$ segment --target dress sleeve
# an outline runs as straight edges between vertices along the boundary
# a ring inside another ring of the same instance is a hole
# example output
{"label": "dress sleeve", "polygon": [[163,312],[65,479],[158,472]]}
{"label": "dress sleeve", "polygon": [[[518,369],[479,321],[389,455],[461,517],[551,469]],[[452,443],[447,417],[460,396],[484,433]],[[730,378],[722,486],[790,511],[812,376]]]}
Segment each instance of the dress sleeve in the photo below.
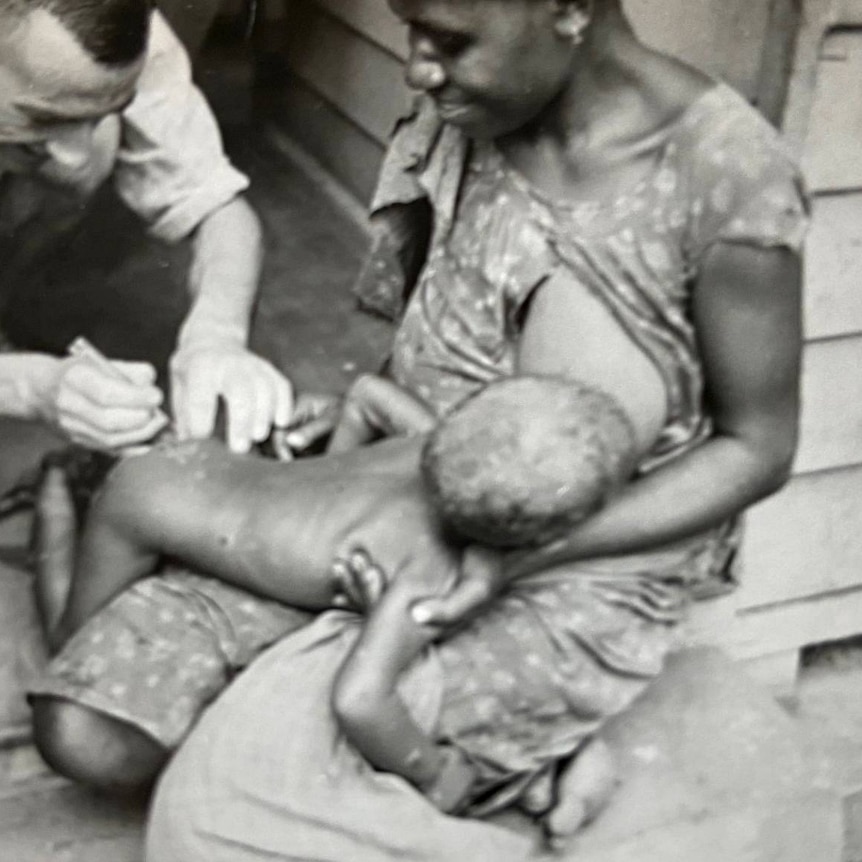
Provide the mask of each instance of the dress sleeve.
{"label": "dress sleeve", "polygon": [[418,97],[408,113],[397,122],[383,161],[371,205],[372,235],[370,251],[353,289],[361,309],[394,320],[398,318],[413,287],[429,243],[431,227],[438,233],[447,230],[454,218],[467,156],[467,142],[457,131],[442,124],[429,99]]}
{"label": "dress sleeve", "polygon": [[773,128],[746,104],[736,105],[732,103],[727,110],[716,116],[702,132],[693,148],[690,186],[688,256],[691,267],[695,272],[705,252],[718,242],[747,244],[766,248],[782,247],[797,251],[801,248],[808,225],[809,206],[801,174]]}
{"label": "dress sleeve", "polygon": [[156,12],[153,17],[149,48],[135,98],[122,114],[122,139],[115,172],[115,184],[120,197],[149,224],[152,234],[171,243],[187,236],[209,215],[248,187],[248,179],[231,165],[224,153],[218,126],[203,96],[192,82],[190,64],[185,51],[160,14]]}

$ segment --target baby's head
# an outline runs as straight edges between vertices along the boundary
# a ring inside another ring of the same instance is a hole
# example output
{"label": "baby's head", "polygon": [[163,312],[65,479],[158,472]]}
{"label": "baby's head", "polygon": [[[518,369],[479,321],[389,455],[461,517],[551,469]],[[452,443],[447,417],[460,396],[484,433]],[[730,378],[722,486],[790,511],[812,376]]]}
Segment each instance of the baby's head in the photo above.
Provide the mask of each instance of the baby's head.
{"label": "baby's head", "polygon": [[634,433],[629,419],[613,397],[585,384],[560,378],[524,376],[495,382],[462,403],[435,428],[426,444],[422,461],[423,475],[432,499],[445,523],[464,538],[497,547],[516,546],[545,542],[561,535],[603,505],[609,494],[631,474],[636,462]]}

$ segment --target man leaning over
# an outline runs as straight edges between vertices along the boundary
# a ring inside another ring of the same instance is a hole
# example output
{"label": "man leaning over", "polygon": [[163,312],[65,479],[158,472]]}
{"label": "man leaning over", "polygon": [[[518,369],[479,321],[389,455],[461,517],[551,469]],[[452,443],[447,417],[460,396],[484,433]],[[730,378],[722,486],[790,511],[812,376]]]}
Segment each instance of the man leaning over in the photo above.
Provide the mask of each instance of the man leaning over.
{"label": "man leaning over", "polygon": [[[189,285],[193,300],[170,363],[173,410],[179,436],[207,436],[213,428],[219,395],[228,406],[228,442],[239,451],[266,437],[272,424],[286,424],[291,410],[291,385],[275,368],[246,349],[250,315],[260,272],[261,242],[259,222],[242,195],[248,182],[225,158],[216,123],[202,95],[192,83],[189,59],[161,15],[145,0],[0,0],[0,232],[17,238],[48,223],[48,233],[62,228],[64,207],[54,207],[60,188],[74,209],[110,176],[121,199],[146,221],[152,234],[170,243],[193,237]],[[119,375],[90,362],[10,349],[0,352],[0,414],[47,421],[75,442],[108,450],[151,439],[165,421],[153,369],[148,363],[115,362]],[[12,266],[0,258],[0,272],[14,278]]]}

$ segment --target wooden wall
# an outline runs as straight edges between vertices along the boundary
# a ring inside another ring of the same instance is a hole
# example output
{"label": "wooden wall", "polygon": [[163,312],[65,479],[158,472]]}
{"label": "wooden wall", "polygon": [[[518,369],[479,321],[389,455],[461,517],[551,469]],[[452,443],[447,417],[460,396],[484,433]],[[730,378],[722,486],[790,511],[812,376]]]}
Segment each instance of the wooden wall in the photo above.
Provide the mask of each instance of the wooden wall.
{"label": "wooden wall", "polygon": [[812,226],[807,245],[805,267],[805,336],[802,433],[793,481],[784,491],[749,513],[742,563],[745,582],[736,599],[748,627],[739,646],[742,651],[790,648],[806,642],[842,638],[862,632],[862,1],[824,3],[813,0],[806,5],[784,123],[791,143],[798,150],[812,197]]}

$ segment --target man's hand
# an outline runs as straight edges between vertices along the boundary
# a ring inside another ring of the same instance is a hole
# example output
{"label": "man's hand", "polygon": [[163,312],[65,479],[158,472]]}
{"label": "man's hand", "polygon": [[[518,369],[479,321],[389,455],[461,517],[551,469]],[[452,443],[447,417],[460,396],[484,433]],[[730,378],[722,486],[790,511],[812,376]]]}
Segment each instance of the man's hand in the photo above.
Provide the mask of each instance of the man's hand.
{"label": "man's hand", "polygon": [[40,357],[43,361],[33,387],[34,412],[62,430],[73,442],[95,449],[113,450],[150,441],[164,426],[168,420],[158,409],[164,397],[155,384],[156,372],[152,366],[146,363],[110,360],[114,372],[84,359],[70,358],[56,360]]}
{"label": "man's hand", "polygon": [[267,438],[273,426],[286,426],[291,418],[293,399],[291,384],[273,365],[237,344],[206,343],[197,345],[192,342],[179,348],[171,360],[172,403],[177,432],[180,438],[208,437],[215,427],[219,396],[226,402],[227,442],[232,451],[247,452],[252,445]]}

